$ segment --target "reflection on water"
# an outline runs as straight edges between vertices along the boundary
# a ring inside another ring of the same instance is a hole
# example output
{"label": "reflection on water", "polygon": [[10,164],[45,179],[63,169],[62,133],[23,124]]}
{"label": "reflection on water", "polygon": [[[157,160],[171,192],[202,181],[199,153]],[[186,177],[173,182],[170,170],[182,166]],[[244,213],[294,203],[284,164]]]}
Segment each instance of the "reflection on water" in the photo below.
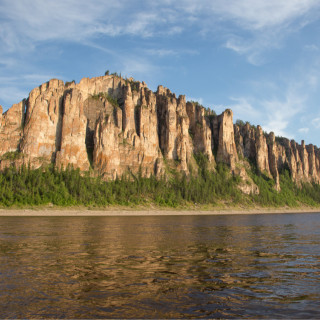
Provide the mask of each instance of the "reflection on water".
{"label": "reflection on water", "polygon": [[0,217],[0,313],[2,318],[240,318],[320,318],[320,214],[287,214],[277,215],[147,217]]}

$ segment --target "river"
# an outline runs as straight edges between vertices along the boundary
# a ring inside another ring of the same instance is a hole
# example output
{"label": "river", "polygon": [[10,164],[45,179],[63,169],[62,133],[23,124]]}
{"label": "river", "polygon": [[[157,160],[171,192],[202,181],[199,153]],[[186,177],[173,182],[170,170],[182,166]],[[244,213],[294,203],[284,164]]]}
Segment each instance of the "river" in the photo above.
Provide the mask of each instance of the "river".
{"label": "river", "polygon": [[320,213],[299,213],[295,214],[269,214],[196,216],[86,217],[0,217],[0,318],[228,318],[296,318],[320,318]]}

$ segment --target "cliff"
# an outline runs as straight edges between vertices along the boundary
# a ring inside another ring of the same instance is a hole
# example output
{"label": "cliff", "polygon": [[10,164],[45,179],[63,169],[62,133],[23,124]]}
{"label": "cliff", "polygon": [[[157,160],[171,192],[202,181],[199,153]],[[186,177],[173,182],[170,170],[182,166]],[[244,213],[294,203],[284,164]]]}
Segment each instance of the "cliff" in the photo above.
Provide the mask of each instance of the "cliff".
{"label": "cliff", "polygon": [[11,165],[20,166],[24,164],[35,168],[52,163],[58,167],[66,167],[72,165],[82,171],[90,171],[106,179],[115,179],[128,172],[135,174],[141,173],[145,177],[166,175],[168,166],[187,175],[196,165],[194,154],[205,153],[213,171],[216,164],[220,162],[227,164],[233,174],[241,176],[242,181],[238,187],[245,193],[258,193],[259,191],[247,173],[251,163],[255,164],[258,172],[274,180],[274,188],[280,191],[279,174],[283,169],[289,168],[292,179],[298,184],[305,182],[320,183],[320,150],[312,145],[305,146],[304,141],[300,144],[284,138],[276,138],[273,133],[265,134],[260,126],[256,127],[243,123],[233,124],[233,113],[229,108],[218,116],[194,102],[187,102],[184,95],[177,97],[169,89],[159,86],[156,92],[149,90],[145,83],[119,77],[115,74],[90,79],[84,78],[77,84],[73,82],[64,84],[61,80],[53,79],[32,90],[28,98],[14,105],[3,114],[0,106],[0,169]]}

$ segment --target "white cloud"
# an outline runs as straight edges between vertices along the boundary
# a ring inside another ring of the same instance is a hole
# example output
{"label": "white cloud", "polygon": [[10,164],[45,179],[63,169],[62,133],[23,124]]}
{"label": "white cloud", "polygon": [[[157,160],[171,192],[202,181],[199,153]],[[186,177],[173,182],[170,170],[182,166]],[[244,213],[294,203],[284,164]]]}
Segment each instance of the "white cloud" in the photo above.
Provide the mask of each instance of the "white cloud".
{"label": "white cloud", "polygon": [[151,55],[159,56],[160,57],[171,56],[175,56],[179,55],[179,52],[174,50],[166,49],[150,49],[146,50],[146,52]]}
{"label": "white cloud", "polygon": [[[242,97],[232,98],[230,99],[236,103],[231,104],[230,107],[234,112],[234,120],[239,119],[250,122],[256,125],[260,124],[265,131],[269,132],[273,131],[277,135],[284,136],[290,138],[294,138],[294,134],[290,132],[290,125],[294,120],[295,116],[304,111],[307,97],[304,93],[301,93],[302,88],[298,88],[298,84],[293,83],[288,85],[287,89],[285,89],[283,97],[280,96],[262,100],[251,97]],[[320,117],[319,119],[319,128],[320,126]]]}
{"label": "white cloud", "polygon": [[59,76],[54,76],[47,74],[24,74],[17,76],[0,76],[0,85],[16,84],[15,83],[20,80],[33,84],[37,84],[39,85],[47,81],[52,78],[59,78]]}
{"label": "white cloud", "polygon": [[4,30],[0,35],[1,40],[9,46],[9,50],[19,49],[20,44],[29,46],[36,42],[55,39],[61,39],[79,41],[98,33],[105,32],[112,35],[119,33],[117,24],[114,25],[100,22],[104,15],[107,17],[106,13],[119,8],[114,2],[95,1],[94,4],[79,0],[63,1],[21,0],[13,1],[3,0],[0,5],[0,9],[5,20],[1,22],[1,29]]}
{"label": "white cloud", "polygon": [[257,120],[260,119],[261,114],[259,110],[252,105],[252,97],[251,99],[246,97],[231,97],[230,100],[234,102],[230,105],[230,107],[233,111],[234,115],[234,120],[238,120],[237,119],[256,123]]}
{"label": "white cloud", "polygon": [[28,97],[30,91],[35,87],[47,81],[52,78],[61,78],[58,76],[54,76],[46,74],[23,74],[25,75],[13,76],[0,76],[0,93],[1,103],[3,103],[4,110],[6,110],[11,106],[7,104],[11,101],[15,101],[13,102],[16,103]]}
{"label": "white cloud", "polygon": [[312,124],[315,128],[319,129],[320,127],[320,118],[318,117],[312,120]]}
{"label": "white cloud", "polygon": [[[1,47],[0,60],[8,58],[8,54],[32,52],[44,41],[69,41],[88,45],[92,47],[97,46],[110,54],[112,50],[102,47],[100,41],[102,36],[115,37],[127,35],[147,39],[151,37],[168,37],[185,32],[198,33],[208,38],[217,37],[224,43],[224,47],[246,57],[249,63],[256,65],[260,65],[265,62],[265,52],[273,48],[279,47],[287,35],[302,28],[319,16],[320,2],[315,0],[205,0],[196,2],[192,0],[160,1],[152,1],[142,0],[138,3],[126,0],[111,1],[97,0],[90,1],[82,0],[57,0],[53,1],[45,0],[1,0],[0,5],[0,43]],[[162,52],[158,51],[159,56],[171,55],[172,48],[164,48]]]}
{"label": "white cloud", "polygon": [[[28,97],[29,92],[28,94],[27,90],[20,89],[14,86],[0,86],[0,96],[2,100],[5,104],[8,101],[12,101],[12,99],[17,103]],[[2,105],[4,113],[10,106],[11,108],[11,105],[4,104],[5,105]]]}
{"label": "white cloud", "polygon": [[139,5],[130,1],[125,0],[111,1],[95,0],[89,2],[85,0],[71,0],[67,1],[59,0],[52,1],[44,0],[2,0],[0,3],[0,9],[2,17],[0,21],[0,41],[6,45],[2,48],[10,52],[25,49],[31,49],[41,41],[56,40],[65,40],[69,41],[80,42],[104,35],[111,36],[132,35],[140,37],[149,37],[155,34],[174,34],[181,33],[184,26],[180,24],[182,17],[174,8],[167,8],[162,6],[160,2],[154,4],[144,1]]}
{"label": "white cloud", "polygon": [[196,50],[188,49],[177,50],[167,49],[157,49],[153,48],[155,49],[149,49],[145,50],[146,53],[153,56],[163,57],[172,56],[191,55],[196,55],[200,53]]}
{"label": "white cloud", "polygon": [[306,45],[304,48],[305,50],[313,52],[317,52],[319,51],[319,47],[318,46],[314,44],[309,44],[311,45]]}
{"label": "white cloud", "polygon": [[301,133],[308,133],[309,132],[309,128],[301,128],[297,130]]}
{"label": "white cloud", "polygon": [[[141,75],[145,75],[147,74],[151,75],[159,70],[156,66],[144,59],[139,58],[135,57],[123,57],[123,59],[121,59],[121,68],[123,76],[133,76],[137,78],[138,79]],[[143,79],[141,80],[145,80],[147,79]]]}
{"label": "white cloud", "polygon": [[[240,1],[232,0],[230,1],[219,1],[220,4],[215,9],[224,19],[233,23],[239,27],[240,32],[233,30],[230,35],[226,33],[225,47],[247,57],[248,62],[254,65],[259,65],[265,62],[265,57],[264,53],[271,49],[280,48],[286,37],[292,33],[298,31],[319,17],[320,2],[314,0],[306,1],[294,0],[290,1],[282,0],[250,0]],[[247,31],[244,37],[243,31]]]}
{"label": "white cloud", "polygon": [[262,64],[264,62],[261,53],[268,46],[267,43],[260,43],[260,46],[259,44],[254,42],[249,44],[244,42],[242,39],[237,38],[233,38],[228,40],[225,44],[225,47],[232,50],[241,55],[246,55],[247,57],[248,62],[252,64],[253,65],[258,66]]}
{"label": "white cloud", "polygon": [[290,122],[294,117],[294,116],[303,111],[304,100],[300,97],[289,93],[286,96],[284,100],[277,100],[263,101],[261,104],[263,108],[265,115],[265,119],[262,123],[263,128],[268,132],[274,131],[278,135],[293,138],[293,135],[287,131],[288,126]]}
{"label": "white cloud", "polygon": [[[215,30],[216,24],[225,21],[234,24],[243,29],[260,33],[260,37],[267,31],[287,28],[294,21],[299,20],[299,26],[302,27],[311,21],[320,6],[319,0],[267,0],[213,0],[206,0],[196,3],[192,0],[162,1],[142,1],[138,4],[125,0],[111,1],[95,0],[90,2],[83,0],[71,0],[67,1],[59,0],[52,1],[44,0],[1,0],[0,9],[2,16],[0,36],[1,41],[6,44],[7,51],[34,45],[39,41],[53,40],[57,39],[75,41],[82,41],[102,34],[110,36],[117,36],[127,34],[142,37],[149,37],[156,34],[169,35],[180,33],[189,28],[196,26],[200,29]],[[234,48],[229,39],[226,40],[227,47]]]}
{"label": "white cloud", "polygon": [[271,28],[289,24],[294,20],[308,13],[312,12],[315,8],[319,8],[319,2],[316,0],[289,0],[291,1],[283,0],[244,0],[240,1],[236,0],[220,0],[216,1],[210,1],[212,11],[225,19],[234,21],[244,28],[252,30],[261,30],[267,28]]}

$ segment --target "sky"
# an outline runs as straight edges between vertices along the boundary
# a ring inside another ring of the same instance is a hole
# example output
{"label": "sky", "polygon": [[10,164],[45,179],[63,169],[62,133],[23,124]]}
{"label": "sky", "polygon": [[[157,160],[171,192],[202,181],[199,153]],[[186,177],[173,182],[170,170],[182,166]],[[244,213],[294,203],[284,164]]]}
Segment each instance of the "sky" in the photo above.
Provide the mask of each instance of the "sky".
{"label": "sky", "polygon": [[53,78],[78,82],[84,77],[102,76],[108,70],[146,82],[151,90],[156,91],[158,84],[167,87],[177,95],[185,94],[187,99],[197,101],[219,113],[230,107],[234,113],[234,122],[238,119],[260,126],[267,132],[274,131],[276,135],[320,146],[320,0],[182,0],[90,0],[0,0],[0,103],[5,111],[12,105],[27,97],[33,88]]}

